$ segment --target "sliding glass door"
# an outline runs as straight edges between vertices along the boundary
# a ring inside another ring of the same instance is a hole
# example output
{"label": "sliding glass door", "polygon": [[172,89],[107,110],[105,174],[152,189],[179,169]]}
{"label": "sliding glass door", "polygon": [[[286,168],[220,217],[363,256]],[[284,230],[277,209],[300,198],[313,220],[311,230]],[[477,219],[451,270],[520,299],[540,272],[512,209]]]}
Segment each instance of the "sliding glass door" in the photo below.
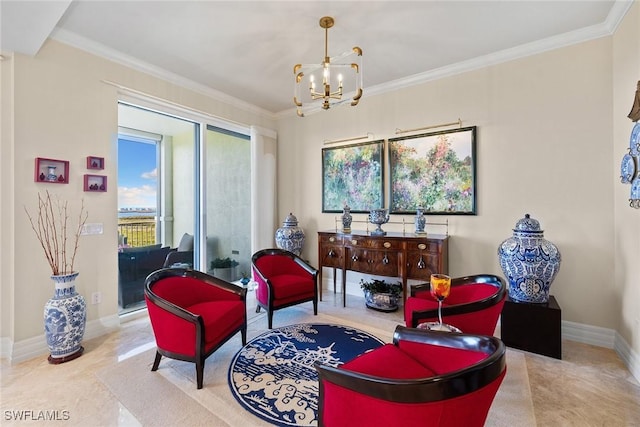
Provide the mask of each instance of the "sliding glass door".
{"label": "sliding glass door", "polygon": [[[146,148],[154,149],[143,156],[121,149],[126,157],[119,160],[119,211],[144,207],[154,231],[150,240],[127,239],[119,245],[119,263],[120,267],[119,292],[126,297],[121,299],[121,308],[144,306],[142,283],[149,272],[167,265],[185,265],[220,277],[229,281],[237,281],[244,275],[249,275],[252,250],[255,243],[252,239],[252,219],[255,223],[256,201],[252,199],[252,159],[256,154],[252,148],[251,129],[182,111],[173,111],[171,107],[161,108],[126,101],[119,104],[120,137],[147,144]],[[262,203],[265,218],[272,218],[273,203]],[[155,202],[141,203],[143,196]],[[269,172],[269,182],[276,177]],[[136,179],[125,180],[124,176],[132,176]],[[272,226],[268,232],[273,237]]]}
{"label": "sliding glass door", "polygon": [[167,265],[179,264],[199,268],[196,243],[197,239],[197,185],[199,124],[167,114],[120,102],[119,108],[118,160],[118,300],[121,315],[144,307],[144,280],[148,274]]}
{"label": "sliding glass door", "polygon": [[204,180],[204,208],[206,212],[207,258],[206,257],[207,270],[212,274],[231,281],[239,280],[241,276],[250,274],[251,251],[251,148],[249,135],[208,124],[205,137],[205,152],[203,172],[202,176]]}

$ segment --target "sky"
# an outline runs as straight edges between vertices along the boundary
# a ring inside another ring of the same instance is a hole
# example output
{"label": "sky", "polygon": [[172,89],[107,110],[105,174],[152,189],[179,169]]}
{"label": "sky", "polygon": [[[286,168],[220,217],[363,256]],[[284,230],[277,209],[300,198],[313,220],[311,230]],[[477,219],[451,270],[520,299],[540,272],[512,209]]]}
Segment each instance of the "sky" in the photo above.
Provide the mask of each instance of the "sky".
{"label": "sky", "polygon": [[157,181],[156,144],[150,143],[135,142],[119,139],[118,150],[118,208],[156,208]]}

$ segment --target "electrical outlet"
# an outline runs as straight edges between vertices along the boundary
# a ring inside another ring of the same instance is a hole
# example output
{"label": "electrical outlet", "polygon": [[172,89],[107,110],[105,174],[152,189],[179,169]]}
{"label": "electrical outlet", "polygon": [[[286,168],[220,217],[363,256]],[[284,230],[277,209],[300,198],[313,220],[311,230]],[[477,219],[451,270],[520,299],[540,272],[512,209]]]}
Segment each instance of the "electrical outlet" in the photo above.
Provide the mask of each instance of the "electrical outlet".
{"label": "electrical outlet", "polygon": [[232,250],[232,254],[235,255],[239,255],[240,251],[239,253],[239,250]]}
{"label": "electrical outlet", "polygon": [[101,292],[93,292],[92,295],[91,303],[94,305],[102,303],[101,302]]}

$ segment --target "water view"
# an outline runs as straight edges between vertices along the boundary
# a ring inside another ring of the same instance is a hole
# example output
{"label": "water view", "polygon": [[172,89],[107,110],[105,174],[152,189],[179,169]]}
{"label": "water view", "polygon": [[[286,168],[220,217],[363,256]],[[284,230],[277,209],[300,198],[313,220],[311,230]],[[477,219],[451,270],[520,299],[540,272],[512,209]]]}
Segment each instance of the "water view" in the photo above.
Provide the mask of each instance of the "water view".
{"label": "water view", "polygon": [[118,218],[150,217],[154,217],[156,214],[156,210],[149,208],[143,208],[139,209],[118,209]]}

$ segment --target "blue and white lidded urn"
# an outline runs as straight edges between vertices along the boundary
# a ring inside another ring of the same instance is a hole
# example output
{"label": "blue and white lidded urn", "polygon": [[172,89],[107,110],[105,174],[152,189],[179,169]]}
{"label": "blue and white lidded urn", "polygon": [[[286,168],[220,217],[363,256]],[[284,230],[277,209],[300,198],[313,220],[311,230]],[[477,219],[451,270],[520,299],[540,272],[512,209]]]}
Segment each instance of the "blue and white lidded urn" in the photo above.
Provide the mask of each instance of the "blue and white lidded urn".
{"label": "blue and white lidded urn", "polygon": [[345,204],[343,209],[343,213],[341,218],[342,224],[342,229],[343,233],[350,233],[351,231],[352,216],[350,212],[350,207],[346,204]]}
{"label": "blue and white lidded urn", "polygon": [[503,241],[498,249],[498,254],[501,268],[508,280],[508,294],[511,300],[528,303],[548,303],[549,297],[549,289],[559,270],[561,262],[561,254],[555,245],[544,238],[543,232],[538,221],[526,214],[524,218],[518,221],[513,231],[513,236]]}
{"label": "blue and white lidded urn", "polygon": [[283,226],[276,231],[275,239],[278,248],[286,250],[300,256],[303,245],[304,244],[305,236],[303,229],[298,226],[298,221],[295,215],[291,213],[284,219]]}

